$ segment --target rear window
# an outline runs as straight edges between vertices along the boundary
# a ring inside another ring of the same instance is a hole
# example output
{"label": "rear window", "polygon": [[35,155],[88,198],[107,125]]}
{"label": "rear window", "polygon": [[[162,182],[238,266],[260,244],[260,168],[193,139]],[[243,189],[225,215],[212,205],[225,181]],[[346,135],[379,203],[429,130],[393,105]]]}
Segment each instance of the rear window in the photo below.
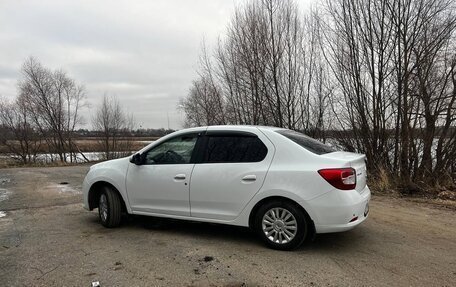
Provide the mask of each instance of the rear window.
{"label": "rear window", "polygon": [[334,148],[321,142],[296,131],[288,130],[280,130],[276,132],[284,136],[298,144],[308,150],[314,153],[319,155],[333,152],[337,151]]}

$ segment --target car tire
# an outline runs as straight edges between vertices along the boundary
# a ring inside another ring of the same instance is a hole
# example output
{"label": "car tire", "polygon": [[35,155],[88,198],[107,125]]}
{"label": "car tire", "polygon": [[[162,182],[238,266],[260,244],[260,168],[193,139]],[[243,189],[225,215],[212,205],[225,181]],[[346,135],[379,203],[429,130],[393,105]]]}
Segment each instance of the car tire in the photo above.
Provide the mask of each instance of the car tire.
{"label": "car tire", "polygon": [[286,201],[276,200],[265,203],[261,206],[256,213],[254,224],[254,228],[256,232],[269,248],[280,250],[292,250],[298,248],[305,240],[307,236],[309,228],[308,220],[302,210],[295,204],[287,201]]}
{"label": "car tire", "polygon": [[122,207],[120,195],[115,191],[111,188],[106,186],[107,187],[103,187],[103,190],[99,198],[99,203],[98,207],[99,217],[102,225],[109,228],[116,227],[120,225],[121,218],[122,212]]}

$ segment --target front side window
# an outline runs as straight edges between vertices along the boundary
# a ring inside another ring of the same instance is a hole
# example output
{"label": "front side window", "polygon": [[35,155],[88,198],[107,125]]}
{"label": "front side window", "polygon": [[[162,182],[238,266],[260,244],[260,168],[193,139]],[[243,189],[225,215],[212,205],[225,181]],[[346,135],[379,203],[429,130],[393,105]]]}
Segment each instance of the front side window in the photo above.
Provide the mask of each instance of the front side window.
{"label": "front side window", "polygon": [[207,136],[207,145],[203,162],[208,163],[253,162],[258,162],[263,160],[266,156],[267,152],[267,148],[259,138],[255,136],[229,135],[223,135],[211,136]]}
{"label": "front side window", "polygon": [[186,135],[173,138],[157,146],[146,152],[145,157],[145,164],[186,164],[190,163],[192,155],[198,136],[196,133],[191,135]]}

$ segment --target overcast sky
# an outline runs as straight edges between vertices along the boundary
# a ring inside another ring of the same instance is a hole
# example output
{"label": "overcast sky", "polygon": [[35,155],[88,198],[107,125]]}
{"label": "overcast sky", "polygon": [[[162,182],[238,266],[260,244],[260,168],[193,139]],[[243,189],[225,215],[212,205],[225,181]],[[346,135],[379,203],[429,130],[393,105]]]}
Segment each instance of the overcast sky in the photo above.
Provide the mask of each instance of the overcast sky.
{"label": "overcast sky", "polygon": [[76,81],[85,85],[87,93],[87,101],[91,106],[82,112],[86,122],[86,127],[90,127],[90,113],[94,111],[104,93],[116,95],[125,109],[134,114],[138,127],[156,128],[168,126],[168,115],[170,128],[177,129],[182,127],[183,115],[177,111],[178,100],[186,95],[196,74],[197,61],[203,38],[208,45],[214,45],[218,36],[224,34],[226,27],[235,8],[245,2],[241,0],[223,0],[103,1],[71,1],[53,0],[25,1],[21,0],[9,1],[1,0],[0,8],[0,96],[12,99],[17,95],[17,81],[20,76],[20,68],[25,59],[30,56],[36,57],[43,65],[52,69],[62,68]]}

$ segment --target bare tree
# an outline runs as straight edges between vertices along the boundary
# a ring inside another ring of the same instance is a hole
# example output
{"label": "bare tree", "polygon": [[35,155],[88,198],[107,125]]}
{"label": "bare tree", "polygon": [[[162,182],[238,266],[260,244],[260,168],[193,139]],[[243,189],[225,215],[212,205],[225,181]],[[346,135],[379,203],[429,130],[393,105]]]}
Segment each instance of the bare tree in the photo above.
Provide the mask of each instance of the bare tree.
{"label": "bare tree", "polygon": [[[334,113],[345,136],[340,136],[340,140],[347,149],[365,152],[370,163],[380,167],[384,166],[400,177],[402,182],[406,185],[426,179],[433,183],[443,174],[441,169],[450,167],[441,159],[451,153],[452,135],[448,134],[454,124],[453,117],[448,115],[454,112],[451,77],[454,54],[455,11],[451,0],[337,0],[327,2],[327,18],[325,22],[325,52],[337,84],[336,96],[332,98]],[[439,139],[441,146],[435,144],[435,140],[440,132],[446,135]],[[443,166],[437,166],[435,162],[440,162]]]}
{"label": "bare tree", "polygon": [[72,139],[75,127],[80,123],[81,119],[79,111],[82,106],[85,95],[84,87],[79,85],[62,70],[51,71],[50,69],[43,67],[35,58],[31,57],[23,63],[22,72],[23,77],[19,82],[19,101],[24,102],[27,108],[28,113],[39,131],[46,141],[49,148],[49,152],[57,154],[59,160],[63,162],[75,160],[76,156],[75,145]]}
{"label": "bare tree", "polygon": [[223,98],[222,91],[217,82],[213,74],[213,70],[211,60],[207,53],[206,47],[203,43],[201,58],[199,60],[199,76],[197,80],[193,81],[188,96],[181,99],[178,105],[179,109],[185,112],[186,117],[184,125],[188,127],[192,126],[213,125],[219,125],[227,123],[226,119],[225,102]]}
{"label": "bare tree", "polygon": [[328,71],[319,48],[319,27],[311,16],[303,19],[296,4],[292,1],[264,0],[262,1],[251,1],[236,11],[229,25],[226,37],[220,40],[213,56],[209,56],[205,46],[200,60],[199,77],[192,85],[188,97],[180,102],[186,114],[188,123],[192,125],[228,123],[239,124],[253,124],[272,125],[308,131],[314,135],[325,136],[325,132],[320,132],[325,124],[322,116],[328,112],[327,105],[329,92]]}
{"label": "bare tree", "polygon": [[326,2],[328,19],[320,21],[324,26],[324,50],[336,84],[337,89],[332,100],[334,115],[342,132],[338,134],[342,145],[349,150],[355,150],[365,153],[369,162],[379,166],[389,165],[389,153],[388,129],[394,126],[393,109],[394,99],[391,86],[392,68],[390,62],[394,49],[394,33],[388,13],[386,1],[380,0],[337,0]]}
{"label": "bare tree", "polygon": [[100,133],[99,145],[103,153],[106,160],[127,156],[131,154],[132,150],[132,140],[129,136],[134,126],[133,116],[126,113],[122,108],[118,100],[115,96],[109,96],[105,94],[100,105],[92,119],[92,125],[94,129]]}
{"label": "bare tree", "polygon": [[8,102],[4,101],[0,102],[0,123],[4,128],[1,139],[1,144],[7,147],[9,151],[12,155],[17,157],[25,164],[35,161],[37,153],[41,145],[42,140],[38,132],[36,131],[30,116],[27,110],[26,103],[19,100],[12,102]]}

